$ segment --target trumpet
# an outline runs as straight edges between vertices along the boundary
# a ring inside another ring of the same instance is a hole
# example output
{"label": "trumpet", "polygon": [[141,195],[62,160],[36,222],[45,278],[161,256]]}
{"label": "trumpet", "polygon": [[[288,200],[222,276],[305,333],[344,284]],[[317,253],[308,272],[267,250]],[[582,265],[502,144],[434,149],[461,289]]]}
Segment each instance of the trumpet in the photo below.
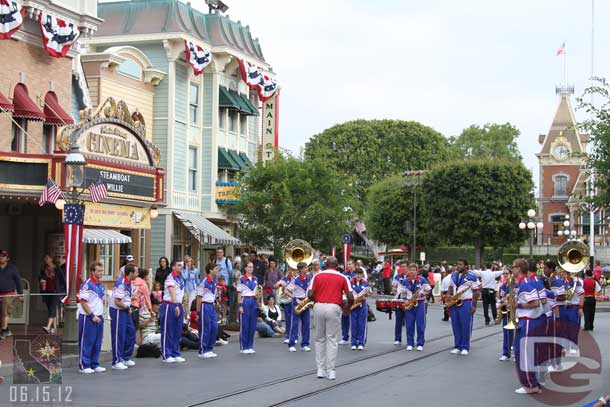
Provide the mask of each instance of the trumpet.
{"label": "trumpet", "polygon": [[301,303],[297,305],[294,309],[295,314],[298,315],[302,314],[306,309],[311,308],[314,306],[314,302],[307,297]]}

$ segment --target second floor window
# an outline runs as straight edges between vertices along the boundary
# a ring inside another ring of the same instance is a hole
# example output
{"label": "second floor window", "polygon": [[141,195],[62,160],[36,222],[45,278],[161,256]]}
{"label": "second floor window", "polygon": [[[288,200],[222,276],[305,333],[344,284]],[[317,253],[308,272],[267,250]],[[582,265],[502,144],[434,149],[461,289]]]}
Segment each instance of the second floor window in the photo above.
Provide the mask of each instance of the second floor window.
{"label": "second floor window", "polygon": [[245,115],[241,115],[240,118],[240,134],[244,135],[247,134],[248,118],[249,117]]}
{"label": "second floor window", "polygon": [[219,128],[224,129],[226,129],[226,117],[227,109],[225,108],[219,108]]}
{"label": "second floor window", "polygon": [[197,148],[193,147],[189,147],[189,173],[188,177],[189,189],[190,192],[197,192]]}
{"label": "second floor window", "polygon": [[568,195],[567,190],[567,183],[568,177],[564,175],[558,175],[554,177],[554,196],[566,196]]}
{"label": "second floor window", "polygon": [[27,124],[27,120],[23,118],[14,118],[14,121],[12,125],[12,132],[11,151],[21,153],[25,153],[26,149],[26,138]]}
{"label": "second floor window", "polygon": [[233,111],[229,111],[228,118],[228,130],[231,132],[237,132],[237,126],[238,116],[237,112]]}
{"label": "second floor window", "polygon": [[44,153],[48,154],[52,154],[54,150],[55,145],[56,133],[56,126],[44,125],[43,128],[43,147]]}
{"label": "second floor window", "polygon": [[189,104],[190,120],[192,124],[196,124],[198,121],[198,112],[199,90],[199,86],[195,84],[191,83],[190,85],[189,100]]}

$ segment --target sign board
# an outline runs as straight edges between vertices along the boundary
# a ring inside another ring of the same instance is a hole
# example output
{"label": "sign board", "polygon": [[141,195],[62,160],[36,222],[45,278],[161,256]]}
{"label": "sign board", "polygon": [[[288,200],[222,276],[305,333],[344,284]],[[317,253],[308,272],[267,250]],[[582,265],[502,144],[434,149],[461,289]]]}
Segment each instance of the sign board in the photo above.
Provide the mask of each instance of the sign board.
{"label": "sign board", "polygon": [[239,183],[231,182],[222,182],[218,181],[216,184],[216,190],[215,199],[217,204],[235,204],[240,201],[240,197],[241,187]]}
{"label": "sign board", "polygon": [[94,156],[98,156],[109,159],[125,161],[127,163],[136,163],[146,165],[150,165],[149,156],[143,143],[133,132],[116,123],[105,122],[93,125],[85,130],[79,139],[78,144],[82,152]]}
{"label": "sign board", "polygon": [[262,112],[262,161],[265,162],[273,159],[277,153],[277,150],[279,142],[279,137],[278,133],[279,127],[279,89],[272,98],[263,103]]}
{"label": "sign board", "polygon": [[97,226],[110,228],[127,229],[150,229],[150,208],[142,208],[123,205],[119,205],[100,203],[94,203],[86,202],[84,225],[89,226]]}
{"label": "sign board", "polygon": [[420,261],[423,262],[426,260],[426,253],[424,252],[420,252]]}
{"label": "sign board", "polygon": [[109,196],[140,200],[155,201],[155,175],[146,173],[120,169],[92,164],[85,167],[85,176],[86,180],[85,185],[89,185],[99,180],[106,184]]}
{"label": "sign board", "polygon": [[41,160],[30,158],[0,157],[0,186],[7,188],[16,187],[20,189],[37,189],[42,190],[47,181],[50,176],[50,160]]}
{"label": "sign board", "polygon": [[52,256],[65,256],[65,242],[63,233],[51,233],[47,235],[47,249],[46,253]]}

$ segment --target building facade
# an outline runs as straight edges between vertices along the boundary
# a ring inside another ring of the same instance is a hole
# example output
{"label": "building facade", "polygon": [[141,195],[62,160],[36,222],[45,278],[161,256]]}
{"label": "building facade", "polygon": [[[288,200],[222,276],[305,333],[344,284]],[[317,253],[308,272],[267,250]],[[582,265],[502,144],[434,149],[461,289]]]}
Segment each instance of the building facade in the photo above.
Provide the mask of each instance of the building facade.
{"label": "building facade", "polygon": [[[152,221],[152,256],[155,263],[160,256],[179,258],[189,254],[204,265],[217,245],[225,246],[228,254],[239,254],[237,219],[226,214],[221,205],[229,203],[227,189],[235,188],[236,173],[256,162],[259,148],[259,97],[243,82],[238,60],[245,60],[257,65],[267,74],[272,74],[271,68],[265,60],[258,41],[252,37],[249,27],[241,25],[220,14],[204,14],[177,0],[135,0],[130,2],[99,4],[97,13],[105,21],[93,38],[86,41],[89,55],[100,55],[131,47],[141,52],[150,64],[150,69],[163,75],[154,92],[151,119],[145,118],[151,127],[152,141],[159,147],[161,154],[161,165],[166,171],[165,196],[164,207],[160,209],[158,218]],[[197,75],[187,60],[185,41],[192,41],[211,52],[211,62],[201,75]]]}

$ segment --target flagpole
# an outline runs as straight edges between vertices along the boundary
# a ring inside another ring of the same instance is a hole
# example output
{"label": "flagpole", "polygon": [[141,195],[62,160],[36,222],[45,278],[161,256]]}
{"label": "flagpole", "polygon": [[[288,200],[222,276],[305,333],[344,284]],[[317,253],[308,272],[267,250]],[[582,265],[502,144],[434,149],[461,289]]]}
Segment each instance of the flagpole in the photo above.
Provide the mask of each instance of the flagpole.
{"label": "flagpole", "polygon": [[564,42],[563,62],[563,68],[564,82],[564,86],[567,90],[568,85],[567,72],[567,52],[566,43]]}

